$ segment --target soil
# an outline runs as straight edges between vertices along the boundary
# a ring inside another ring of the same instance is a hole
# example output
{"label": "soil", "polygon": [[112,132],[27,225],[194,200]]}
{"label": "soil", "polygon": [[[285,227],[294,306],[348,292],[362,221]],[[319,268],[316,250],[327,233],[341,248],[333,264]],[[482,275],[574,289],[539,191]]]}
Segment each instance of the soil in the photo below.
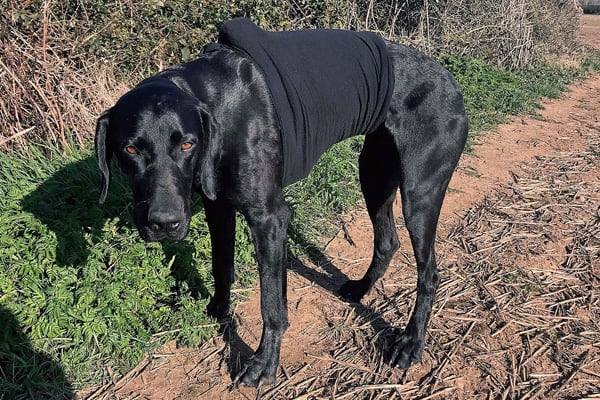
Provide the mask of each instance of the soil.
{"label": "soil", "polygon": [[[391,335],[406,324],[414,300],[416,277],[414,261],[397,199],[395,213],[402,246],[385,276],[360,305],[344,303],[334,293],[344,277],[359,278],[369,265],[372,249],[371,225],[363,205],[344,217],[344,228],[329,242],[323,253],[291,263],[288,281],[288,300],[291,325],[284,337],[277,385],[258,389],[233,386],[231,374],[259,343],[261,328],[258,286],[253,286],[247,299],[235,307],[235,325],[198,348],[178,348],[172,342],[149,356],[125,377],[116,377],[108,385],[79,392],[79,399],[322,399],[539,398],[600,398],[600,171],[600,75],[571,85],[560,99],[544,101],[538,117],[520,116],[479,138],[472,154],[464,155],[451,182],[439,222],[437,252],[442,281],[431,318],[422,362],[405,371],[390,368],[381,359]],[[581,31],[582,40],[600,49],[600,15],[583,15]]]}

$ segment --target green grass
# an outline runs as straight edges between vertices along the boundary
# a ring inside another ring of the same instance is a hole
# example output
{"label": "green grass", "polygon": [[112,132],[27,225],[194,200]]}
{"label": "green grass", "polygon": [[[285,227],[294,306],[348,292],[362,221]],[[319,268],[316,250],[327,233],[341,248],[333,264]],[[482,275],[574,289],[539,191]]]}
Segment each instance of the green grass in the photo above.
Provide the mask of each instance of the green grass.
{"label": "green grass", "polygon": [[480,132],[494,129],[498,124],[506,122],[508,115],[527,114],[535,114],[540,107],[540,98],[558,98],[565,89],[567,85],[594,72],[600,72],[600,51],[590,51],[589,55],[582,63],[581,67],[571,67],[552,65],[541,65],[529,70],[506,71],[489,65],[477,59],[454,56],[449,56],[439,59],[441,63],[454,74],[465,95],[465,105],[469,116],[470,132],[466,150],[470,150],[473,138]]}
{"label": "green grass", "polygon": [[[3,268],[0,278],[0,312],[11,317],[10,326],[0,326],[0,363],[9,376],[0,376],[0,393],[21,394],[24,390],[35,394],[52,382],[71,381],[78,387],[104,380],[107,366],[122,374],[138,362],[144,353],[169,340],[176,339],[185,344],[194,345],[212,334],[214,322],[203,315],[211,287],[209,238],[199,202],[194,201],[198,215],[192,220],[192,236],[182,243],[146,244],[139,238],[132,222],[128,190],[121,177],[115,178],[106,206],[97,206],[99,177],[95,163],[87,150],[48,159],[32,148],[30,155],[0,155],[0,179],[4,183],[0,189],[0,264]],[[30,351],[42,352],[58,366],[52,376],[35,373],[35,358],[20,355]],[[250,265],[252,257],[244,227],[240,223],[236,261],[242,265]],[[241,269],[240,274],[250,274],[249,269]]]}
{"label": "green grass", "polygon": [[[183,243],[146,244],[142,241],[133,226],[129,190],[121,175],[116,172],[106,205],[97,206],[100,177],[89,148],[64,154],[50,148],[42,152],[33,147],[20,154],[0,154],[0,319],[0,392],[11,398],[68,398],[77,388],[107,380],[107,367],[118,373],[124,373],[138,362],[145,353],[172,339],[194,346],[214,333],[215,323],[203,315],[212,288],[209,239],[200,201],[195,197],[191,234]],[[600,71],[600,58],[596,52],[580,69],[541,67],[532,71],[507,72],[485,65],[478,60],[450,57],[441,60],[456,76],[464,91],[472,132],[488,129],[503,121],[506,114],[535,113],[541,96],[558,97],[565,85],[590,70]],[[292,248],[298,253],[320,244],[319,237],[331,232],[338,222],[336,215],[349,209],[360,199],[356,159],[363,139],[355,138],[341,143],[326,153],[308,178],[286,189],[285,194],[294,212],[290,233],[294,241]],[[236,261],[238,285],[245,287],[257,278],[246,226],[240,221],[237,233]]]}
{"label": "green grass", "polygon": [[362,198],[359,187],[358,178],[358,156],[362,147],[363,137],[359,136],[348,139],[338,144],[325,153],[307,178],[290,186],[285,189],[285,197],[293,212],[293,227],[298,231],[302,231],[306,237],[318,237],[322,235],[331,233],[331,229],[338,221],[339,214],[345,212]]}

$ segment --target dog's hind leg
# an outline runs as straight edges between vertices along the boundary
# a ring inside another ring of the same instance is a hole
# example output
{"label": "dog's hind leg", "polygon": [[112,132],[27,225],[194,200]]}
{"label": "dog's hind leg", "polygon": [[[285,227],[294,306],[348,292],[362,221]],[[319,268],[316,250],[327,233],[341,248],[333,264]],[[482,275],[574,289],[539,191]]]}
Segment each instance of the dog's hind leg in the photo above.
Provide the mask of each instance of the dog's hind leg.
{"label": "dog's hind leg", "polygon": [[358,302],[372,288],[375,283],[385,272],[393,256],[399,247],[399,242],[396,231],[392,209],[399,182],[399,158],[393,135],[383,126],[376,131],[366,136],[364,145],[359,160],[360,181],[367,208],[374,229],[374,246],[371,264],[361,280],[349,280],[340,289],[340,295],[351,301]]}
{"label": "dog's hind leg", "polygon": [[[420,139],[406,145],[401,157],[401,173],[400,186],[403,214],[410,237],[417,265],[417,297],[413,311],[405,330],[395,341],[389,353],[389,360],[392,365],[407,369],[412,364],[420,361],[424,347],[424,338],[439,281],[439,276],[436,263],[434,244],[440,211],[447,187],[462,150],[466,133],[466,117],[458,116],[445,124],[415,124],[412,131]],[[441,116],[439,121],[446,121]]]}

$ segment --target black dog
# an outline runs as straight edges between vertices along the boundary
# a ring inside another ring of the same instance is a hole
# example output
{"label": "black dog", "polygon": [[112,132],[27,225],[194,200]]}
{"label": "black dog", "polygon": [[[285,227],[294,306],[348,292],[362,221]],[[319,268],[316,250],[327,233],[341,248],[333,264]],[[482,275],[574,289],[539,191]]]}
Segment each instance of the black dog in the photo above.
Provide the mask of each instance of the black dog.
{"label": "black dog", "polygon": [[228,312],[231,285],[234,278],[234,237],[236,209],[246,218],[252,233],[260,275],[263,330],[261,342],[253,357],[247,361],[236,379],[250,386],[274,383],[279,359],[281,338],[288,325],[286,298],[286,240],[290,211],[283,198],[282,187],[305,176],[324,150],[335,142],[355,134],[367,134],[359,161],[361,186],[374,230],[374,249],[372,262],[362,280],[344,282],[339,294],[357,303],[383,274],[399,246],[392,211],[393,202],[400,187],[404,216],[418,266],[417,299],[411,318],[389,354],[390,363],[405,368],[420,360],[424,346],[424,336],[439,279],[434,251],[437,222],[446,189],[467,137],[467,124],[462,95],[452,75],[431,59],[413,49],[383,41],[373,34],[333,30],[314,30],[269,34],[242,18],[223,25],[218,44],[210,44],[198,60],[171,68],[141,82],[98,119],[96,134],[96,154],[104,178],[100,202],[105,201],[110,177],[109,163],[113,155],[130,180],[134,198],[134,220],[144,240],[183,239],[189,230],[191,193],[201,193],[210,230],[215,291],[206,312],[220,318]]}

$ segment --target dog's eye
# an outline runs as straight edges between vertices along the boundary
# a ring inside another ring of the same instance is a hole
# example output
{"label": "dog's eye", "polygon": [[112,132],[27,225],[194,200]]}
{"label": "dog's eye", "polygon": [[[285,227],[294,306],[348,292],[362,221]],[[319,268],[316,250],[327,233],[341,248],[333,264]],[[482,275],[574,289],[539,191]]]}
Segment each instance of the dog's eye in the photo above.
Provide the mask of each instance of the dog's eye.
{"label": "dog's eye", "polygon": [[135,155],[139,154],[138,150],[133,146],[127,146],[125,149],[126,152],[130,154]]}
{"label": "dog's eye", "polygon": [[193,143],[187,142],[186,142],[181,145],[181,150],[184,151],[190,150],[193,146]]}

